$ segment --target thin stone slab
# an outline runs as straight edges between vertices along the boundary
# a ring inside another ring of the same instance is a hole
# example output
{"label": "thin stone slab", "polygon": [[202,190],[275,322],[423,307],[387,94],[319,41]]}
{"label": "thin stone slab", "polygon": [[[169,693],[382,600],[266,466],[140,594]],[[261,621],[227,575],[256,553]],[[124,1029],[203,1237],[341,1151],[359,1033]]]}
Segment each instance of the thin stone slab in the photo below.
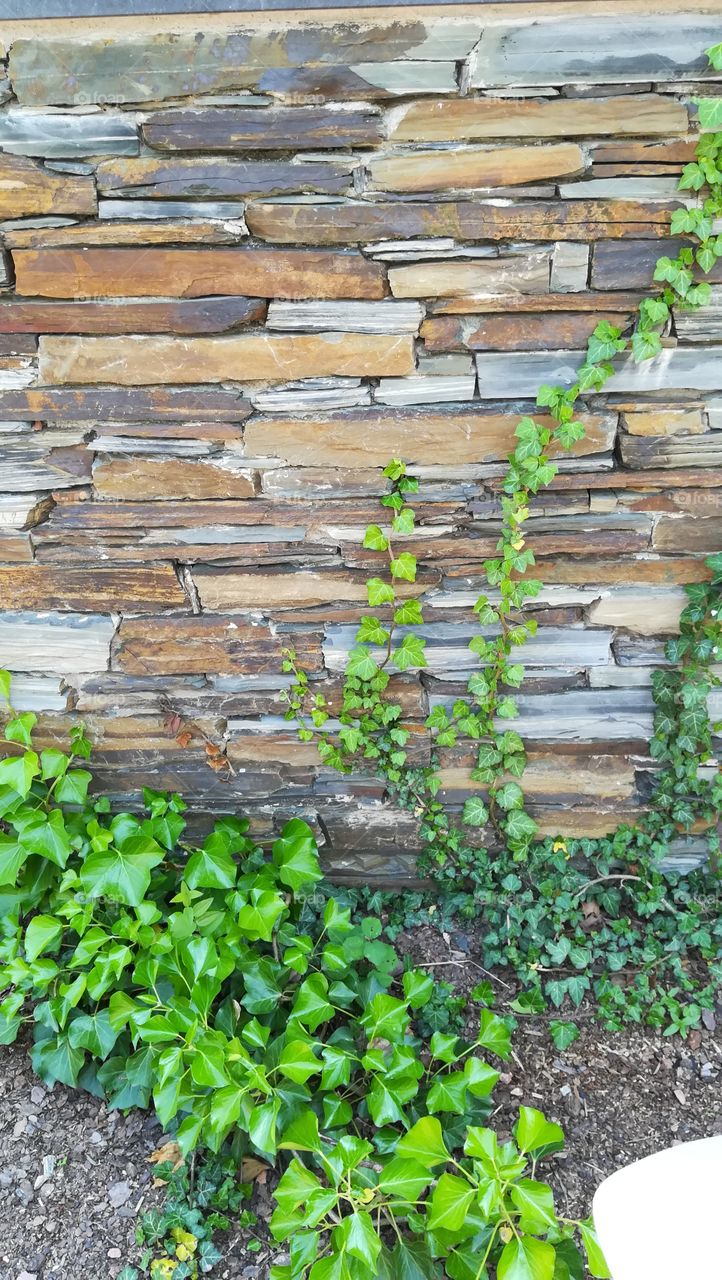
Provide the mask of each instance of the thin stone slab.
{"label": "thin stone slab", "polygon": [[602,15],[571,16],[555,20],[519,22],[513,25],[495,24],[485,28],[472,61],[470,85],[478,89],[496,85],[548,85],[578,82],[690,81],[699,78],[708,66],[705,50],[718,41],[720,27],[712,15],[656,13],[643,17],[626,14],[623,22],[615,11]]}
{"label": "thin stone slab", "polygon": [[11,300],[0,304],[0,334],[81,333],[104,335],[127,333],[174,333],[179,335],[197,333],[220,333],[254,323],[263,324],[266,310],[265,300],[238,297],[218,297],[213,298],[166,301],[135,301],[109,300],[102,302],[75,300],[66,302],[24,301]]}
{"label": "thin stone slab", "polygon": [[590,245],[571,242],[559,242],[555,247],[552,259],[550,286],[551,292],[580,292],[586,290],[589,269]]}
{"label": "thin stone slab", "polygon": [[116,219],[126,220],[183,219],[230,221],[238,221],[240,234],[247,234],[243,222],[244,204],[227,201],[201,201],[197,202],[164,200],[100,200],[98,206],[98,217],[103,220]]}
{"label": "thin stone slab", "polygon": [[163,216],[156,220],[135,220],[131,217],[120,219],[105,218],[100,221],[87,221],[51,228],[13,229],[5,232],[6,242],[10,247],[47,249],[54,248],[95,248],[134,246],[138,258],[152,246],[197,246],[236,245],[249,235],[243,219],[243,209],[239,205],[234,211],[233,219],[209,220],[205,215],[194,220]]}
{"label": "thin stone slab", "polygon": [[0,149],[7,153],[48,158],[66,158],[114,154],[119,155],[136,155],[139,150],[139,135],[137,126],[132,116],[104,111],[86,114],[72,113],[41,113],[12,107],[0,116]]}
{"label": "thin stone slab", "polygon": [[473,373],[464,375],[432,376],[417,375],[405,378],[381,378],[373,393],[374,400],[379,404],[403,406],[441,403],[446,402],[455,403],[472,400],[475,394],[476,377]]}
{"label": "thin stone slab", "polygon": [[17,294],[56,298],[165,297],[200,297],[232,294],[273,298],[280,295],[290,299],[323,298],[380,299],[385,293],[383,268],[357,254],[340,254],[325,250],[282,249],[264,248],[239,249],[149,249],[139,254],[137,249],[17,250],[14,255]]}
{"label": "thin stone slab", "polygon": [[543,249],[534,249],[526,257],[492,258],[476,262],[429,262],[390,267],[388,276],[391,292],[395,298],[428,298],[453,297],[473,291],[477,295],[502,296],[519,292],[543,294],[548,291],[549,267],[549,253]]}
{"label": "thin stone slab", "polygon": [[468,147],[444,150],[419,150],[412,153],[383,155],[370,161],[368,168],[371,180],[371,189],[391,192],[412,193],[499,186],[516,186],[534,183],[545,179],[570,176],[584,172],[585,160],[580,147],[572,143],[562,143],[557,145],[529,147]]}
{"label": "thin stone slab", "polygon": [[577,182],[562,183],[558,186],[561,199],[597,199],[612,200],[625,199],[648,201],[675,201],[679,203],[690,203],[689,192],[679,192],[678,176],[662,177],[655,176],[647,177],[623,176],[602,178],[586,178]]}
{"label": "thin stone slab", "polygon": [[6,610],[48,609],[65,612],[152,612],[167,608],[190,610],[190,605],[171,565],[159,566],[145,566],[141,569],[71,569],[34,564],[15,568],[0,567],[0,597]]}
{"label": "thin stone slab", "polygon": [[374,108],[342,110],[322,106],[301,106],[286,108],[221,108],[209,109],[187,108],[155,112],[147,117],[142,127],[143,137],[150,146],[162,151],[197,151],[234,152],[252,150],[287,150],[301,148],[341,149],[376,145],[383,139],[381,115]]}
{"label": "thin stone slab", "polygon": [[[660,389],[722,390],[722,363],[716,351],[705,348],[666,348],[659,356],[639,364],[625,357],[614,360],[615,372],[605,385],[605,392],[648,392]],[[485,399],[535,396],[540,384],[572,386],[576,379],[577,371],[584,361],[584,351],[551,351],[525,354],[483,353],[476,356],[480,396]]]}
{"label": "thin stone slab", "polygon": [[16,440],[4,439],[0,456],[0,492],[16,493],[66,489],[89,484],[92,474],[92,455],[81,442],[83,438],[80,434],[46,431],[29,437],[21,437]]}
{"label": "thin stone slab", "polygon": [[170,41],[167,35],[86,39],[33,37],[14,40],[11,50],[10,75],[18,100],[25,106],[95,102],[140,103],[161,101],[165,98],[273,87],[274,72],[320,64],[322,69],[368,62],[390,64],[405,58],[435,61],[453,61],[467,57],[479,36],[479,21],[423,21],[416,17],[389,22],[344,22],[324,25],[270,26],[224,33],[195,31],[179,33]]}
{"label": "thin stone slab", "polygon": [[[613,241],[601,240],[593,247],[591,286],[595,289],[651,289],[654,270],[662,248],[657,240]],[[684,246],[689,247],[689,242],[681,239],[666,239],[662,250],[665,255],[674,258]],[[706,279],[714,283],[722,282],[722,260],[718,259]]]}
{"label": "thin stone slab", "polygon": [[722,440],[717,433],[707,435],[684,437],[643,437],[621,434],[619,440],[621,456],[625,466],[635,469],[647,469],[714,468],[722,467]]}
{"label": "thin stone slab", "polygon": [[103,195],[137,198],[211,200],[232,197],[253,197],[299,193],[343,194],[348,192],[352,184],[348,164],[328,160],[323,163],[302,161],[237,160],[224,157],[201,157],[185,158],[145,155],[132,160],[122,159],[103,160],[97,167],[98,192]]}
{"label": "thin stone slab", "polygon": [[667,235],[671,215],[661,204],[636,201],[520,201],[513,204],[463,200],[446,202],[354,201],[309,204],[291,199],[252,203],[245,216],[251,233],[271,242],[287,244],[356,244],[380,238],[424,236],[449,236],[459,240],[484,240],[549,241],[566,240],[593,241],[609,238],[644,238]]}
{"label": "thin stone slab", "polygon": [[319,378],[308,379],[278,387],[250,392],[250,398],[254,408],[266,412],[286,412],[295,414],[317,410],[360,407],[371,403],[370,387],[361,384],[360,379],[348,378]]}
{"label": "thin stone slab", "polygon": [[[541,627],[535,636],[518,649],[519,661],[531,667],[555,666],[575,670],[609,663],[611,631],[570,628]],[[480,633],[478,629],[455,622],[428,623],[414,631],[426,640],[425,654],[429,672],[436,674],[467,672],[479,668],[479,659],[468,647],[470,640]],[[341,671],[345,669],[349,653],[356,643],[356,626],[327,626],[323,649],[325,664],[329,671]],[[401,627],[397,633],[400,638],[412,629]],[[480,632],[490,638],[494,632]]]}
{"label": "thin stone slab", "polygon": [[61,685],[64,689],[64,682],[55,677],[14,672],[12,680],[12,690],[13,706],[17,711],[54,712],[67,710],[68,692],[61,692]]}
{"label": "thin stone slab", "polygon": [[407,302],[387,300],[379,303],[346,301],[340,302],[295,302],[273,301],[269,305],[266,325],[268,329],[297,332],[322,332],[332,330],[343,332],[372,333],[418,333],[424,313],[423,307],[416,301]]}
{"label": "thin stone slab", "polygon": [[390,139],[400,142],[433,142],[515,138],[580,137],[667,135],[686,131],[688,124],[687,111],[683,105],[661,95],[646,94],[631,96],[622,95],[578,101],[554,97],[548,101],[525,99],[521,96],[508,100],[488,96],[414,102],[395,111],[390,118]]}
{"label": "thin stone slab", "polygon": [[110,382],[119,385],[245,381],[265,380],[275,382],[291,378],[340,375],[380,377],[411,374],[415,367],[413,338],[409,335],[335,334],[258,334],[205,337],[149,336],[98,337],[44,336],[40,339],[40,381],[49,384]]}
{"label": "thin stone slab", "polygon": [[5,668],[12,671],[67,675],[107,670],[110,657],[110,645],[116,629],[115,621],[111,617],[100,614],[69,615],[63,613],[18,611],[0,613],[0,650]]}
{"label": "thin stone slab", "polygon": [[712,286],[709,302],[697,311],[686,311],[681,308],[675,308],[675,329],[679,342],[684,344],[691,343],[722,342],[722,288]]}
{"label": "thin stone slab", "polygon": [[251,405],[238,389],[158,386],[154,387],[91,387],[87,388],[35,387],[20,391],[0,391],[0,417],[26,417],[51,423],[148,422],[184,419],[194,421],[243,421],[252,411]]}

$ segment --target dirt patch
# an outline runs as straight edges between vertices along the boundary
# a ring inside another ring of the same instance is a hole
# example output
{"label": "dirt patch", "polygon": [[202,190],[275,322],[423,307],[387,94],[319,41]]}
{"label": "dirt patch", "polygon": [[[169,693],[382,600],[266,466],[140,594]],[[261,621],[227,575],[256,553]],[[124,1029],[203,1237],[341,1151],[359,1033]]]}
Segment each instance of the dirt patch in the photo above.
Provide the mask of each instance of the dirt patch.
{"label": "dirt patch", "polygon": [[[0,1119],[0,1280],[113,1280],[127,1262],[138,1262],[139,1252],[133,1237],[138,1216],[158,1201],[148,1157],[161,1141],[161,1128],[150,1113],[136,1111],[124,1116],[90,1095],[58,1086],[49,1091],[34,1076],[25,1043],[0,1050],[3,1107]],[[562,1124],[568,1139],[566,1151],[550,1161],[547,1173],[555,1187],[558,1209],[566,1216],[587,1215],[595,1188],[613,1170],[668,1145],[722,1132],[722,1038],[714,1026],[692,1034],[687,1042],[636,1027],[622,1034],[606,1033],[590,1011],[582,1014],[580,1039],[561,1054],[550,1041],[545,1016],[521,1018],[513,1040],[514,1054],[495,1092],[494,1125],[510,1133],[519,1104],[534,1105]],[[433,963],[435,975],[465,994],[482,978],[472,936],[419,929],[396,940],[418,963]],[[266,1244],[256,1255],[247,1252],[241,1232],[216,1239],[224,1257],[213,1274],[219,1280],[266,1280],[271,1260]],[[264,1221],[271,1210],[269,1190],[259,1187],[252,1205]],[[503,975],[495,975],[499,1012],[514,993]],[[722,1027],[722,1008],[715,1024]]]}

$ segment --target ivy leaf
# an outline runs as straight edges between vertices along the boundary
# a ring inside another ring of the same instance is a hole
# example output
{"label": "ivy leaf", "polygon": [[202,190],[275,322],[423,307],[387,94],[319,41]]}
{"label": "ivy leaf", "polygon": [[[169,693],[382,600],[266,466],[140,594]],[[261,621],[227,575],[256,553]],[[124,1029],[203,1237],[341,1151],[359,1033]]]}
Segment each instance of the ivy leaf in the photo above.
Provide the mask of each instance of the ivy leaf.
{"label": "ivy leaf", "polygon": [[119,1032],[112,1026],[108,1009],[103,1009],[94,1015],[80,1014],[70,1025],[68,1029],[68,1036],[70,1043],[73,1047],[88,1050],[92,1056],[103,1059],[108,1057],[116,1042]]}
{"label": "ivy leaf", "polygon": [[705,131],[715,132],[722,128],[722,98],[705,98],[703,99],[693,99],[698,108],[698,115],[700,130]]}
{"label": "ivy leaf", "polygon": [[403,978],[403,987],[405,999],[413,1010],[426,1006],[433,993],[434,987],[434,980],[431,975],[419,969],[405,971]]}
{"label": "ivy leaf", "polygon": [[32,739],[32,731],[37,721],[36,715],[32,712],[27,712],[17,716],[5,725],[4,736],[7,741],[15,741],[30,747]]}
{"label": "ivy leaf", "polygon": [[358,1210],[346,1216],[332,1234],[333,1244],[338,1248],[345,1251],[373,1270],[381,1248],[381,1241],[373,1225],[372,1218],[368,1212]]}
{"label": "ivy leaf", "polygon": [[57,950],[63,931],[63,925],[61,921],[53,917],[41,914],[35,916],[29,923],[25,932],[24,947],[27,960],[31,962],[44,952]]}
{"label": "ivy leaf", "polygon": [[478,797],[471,797],[465,801],[462,814],[462,820],[466,825],[476,827],[482,827],[486,825],[489,819],[489,812],[485,803]]}
{"label": "ivy leaf", "polygon": [[583,1244],[587,1257],[587,1265],[591,1275],[597,1280],[610,1280],[611,1275],[600,1246],[592,1220],[588,1219],[580,1224],[580,1232]]}
{"label": "ivy leaf", "polygon": [[555,1265],[555,1251],[552,1245],[529,1236],[515,1237],[505,1245],[497,1265],[498,1280],[553,1280]]}
{"label": "ivy leaf", "polygon": [[323,878],[319,862],[315,838],[311,829],[303,820],[295,818],[285,824],[280,837],[273,845],[272,858],[277,869],[280,881],[296,893],[305,886],[315,883]]}
{"label": "ivy leaf", "polygon": [[379,578],[371,578],[366,582],[368,598],[368,602],[371,607],[376,607],[388,603],[393,603],[395,599],[395,593],[393,588],[390,583],[385,582]]}
{"label": "ivy leaf", "polygon": [[531,1153],[535,1159],[563,1148],[564,1144],[564,1135],[560,1126],[547,1120],[541,1111],[528,1107],[521,1107],[518,1120],[514,1128],[514,1135],[522,1153]]}
{"label": "ivy leaf", "polygon": [[186,864],[184,879],[189,888],[194,889],[206,888],[221,889],[231,889],[235,883],[237,874],[237,866],[228,848],[220,845],[212,846],[209,839],[204,846],[193,853]]}
{"label": "ivy leaf", "polygon": [[369,681],[378,674],[379,668],[368,649],[360,646],[351,650],[346,667],[346,676]]}
{"label": "ivy leaf", "polygon": [[480,1027],[477,1039],[477,1044],[503,1060],[507,1060],[511,1054],[511,1036],[509,1028],[502,1018],[487,1009],[482,1009],[480,1016]]}
{"label": "ivy leaf", "polygon": [[0,760],[0,786],[9,787],[23,799],[27,798],[34,778],[38,776],[41,768],[37,754],[32,751],[26,751],[22,755],[9,757]]}
{"label": "ivy leaf", "polygon": [[432,1175],[428,1169],[416,1160],[396,1157],[383,1169],[379,1177],[379,1186],[381,1190],[399,1200],[413,1203],[419,1199],[422,1191],[432,1182]]}
{"label": "ivy leaf", "polygon": [[438,1164],[448,1162],[449,1153],[445,1145],[440,1122],[435,1116],[425,1116],[415,1123],[409,1131],[399,1139],[396,1150],[398,1154],[416,1161],[426,1169],[430,1169]]}
{"label": "ivy leaf", "polygon": [[523,1228],[531,1232],[540,1232],[556,1226],[556,1216],[552,1190],[548,1185],[524,1177],[511,1188],[510,1197],[521,1215]]}
{"label": "ivy leaf", "polygon": [[271,941],[276,923],[286,910],[286,904],[282,895],[276,891],[252,888],[247,903],[241,907],[238,913],[238,925],[245,935],[252,941],[262,940],[267,942]]}
{"label": "ivy leaf", "polygon": [[81,806],[86,803],[89,784],[92,780],[92,774],[86,770],[69,770],[60,780],[55,789],[56,800],[60,803]]}
{"label": "ivy leaf", "polygon": [[563,1051],[576,1041],[579,1037],[580,1033],[577,1027],[571,1022],[556,1019],[549,1022],[549,1030],[553,1041],[558,1050]]}
{"label": "ivy leaf", "polygon": [[393,577],[413,582],[416,580],[417,561],[415,556],[408,552],[404,552],[390,561],[390,569]]}
{"label": "ivy leaf", "polygon": [[164,860],[164,851],[155,841],[144,836],[134,836],[124,840],[121,847],[112,846],[107,849],[89,854],[82,866],[80,874],[83,887],[91,898],[107,897],[116,902],[135,907],[140,905],[149,886],[151,870]]}
{"label": "ivy leaf", "polygon": [[432,1195],[428,1220],[429,1229],[436,1230],[458,1231],[463,1225],[476,1193],[474,1187],[467,1181],[454,1174],[442,1173]]}
{"label": "ivy leaf", "polygon": [[369,525],[366,529],[363,541],[363,547],[370,550],[383,551],[388,548],[388,541],[381,528],[377,525]]}
{"label": "ivy leaf", "polygon": [[407,670],[411,668],[425,668],[427,664],[424,650],[426,642],[422,637],[412,634],[404,636],[402,642],[393,650],[393,660],[396,667],[400,670]]}

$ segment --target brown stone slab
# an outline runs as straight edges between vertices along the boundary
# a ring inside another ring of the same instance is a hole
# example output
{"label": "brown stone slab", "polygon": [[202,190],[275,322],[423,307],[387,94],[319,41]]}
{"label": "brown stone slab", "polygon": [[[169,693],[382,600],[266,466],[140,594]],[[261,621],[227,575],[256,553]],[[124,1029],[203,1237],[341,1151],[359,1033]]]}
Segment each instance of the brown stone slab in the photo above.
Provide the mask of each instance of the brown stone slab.
{"label": "brown stone slab", "polygon": [[414,154],[392,154],[372,160],[368,166],[373,190],[405,193],[426,192],[492,186],[514,186],[583,173],[585,160],[581,149],[575,144],[563,143],[559,145],[528,147],[468,148],[441,151],[419,151]]}
{"label": "brown stone slab", "polygon": [[159,386],[134,388],[118,387],[71,388],[61,387],[33,387],[22,390],[0,391],[0,420],[38,420],[55,423],[138,422],[184,418],[202,421],[243,421],[253,411],[250,403],[236,390],[201,387],[178,388]]}
{"label": "brown stone slab", "polygon": [[[656,263],[661,254],[674,258],[682,247],[689,246],[689,241],[669,238],[662,247],[656,240],[642,239],[624,242],[614,242],[600,237],[600,242],[594,246],[592,260],[591,283],[594,288],[605,290],[639,288],[649,289],[652,285],[653,276]],[[706,279],[712,282],[722,282],[722,261],[718,259]]]}
{"label": "brown stone slab", "polygon": [[131,249],[18,250],[13,253],[17,294],[59,298],[91,297],[96,299],[114,297],[202,297],[206,295],[231,295],[296,299],[315,298],[379,299],[384,296],[384,271],[380,265],[353,254],[300,250],[289,251],[263,248],[222,248],[214,249],[149,249],[141,253]]}
{"label": "brown stone slab", "polygon": [[51,172],[27,157],[0,152],[0,218],[7,219],[46,214],[94,215],[98,209],[93,177]]}
{"label": "brown stone slab", "polygon": [[391,267],[389,271],[389,284],[394,298],[423,298],[453,296],[473,290],[490,295],[508,295],[518,290],[545,292],[549,282],[549,253],[538,249],[525,256],[513,256],[506,258],[484,258],[477,262],[463,260],[435,262],[429,261]]}
{"label": "brown stone slab", "polygon": [[[444,412],[424,410],[384,410],[377,407],[367,413],[357,412],[340,413],[301,419],[290,417],[254,417],[245,426],[246,450],[250,456],[279,457],[296,466],[364,467],[385,465],[392,456],[403,458],[409,463],[434,465],[444,458],[453,459],[454,465],[473,464],[505,458],[512,446],[518,415],[488,414],[472,409],[448,409]],[[582,417],[587,429],[586,437],[576,444],[572,452],[578,456],[605,451],[613,447],[616,430],[615,416]]]}
{"label": "brown stone slab", "polygon": [[620,163],[635,165],[655,165],[657,171],[662,171],[662,166],[679,168],[686,163],[694,160],[698,140],[694,137],[661,141],[653,141],[642,139],[633,140],[621,139],[595,144],[591,152],[593,163],[609,164]]}
{"label": "brown stone slab", "polygon": [[[123,503],[95,501],[91,503],[70,500],[54,508],[45,527],[68,532],[81,529],[153,529],[191,527],[199,531],[205,526],[293,525],[302,524],[310,529],[322,524],[366,525],[377,520],[383,513],[377,498],[383,490],[376,471],[377,482],[373,495],[367,499],[334,500],[321,497],[316,501],[257,496],[253,502],[217,501],[189,503],[169,500],[160,505],[152,502],[135,501],[131,492]],[[418,506],[417,521],[421,527],[438,523],[444,524],[465,514],[465,504],[460,501],[453,503],[436,502]],[[259,538],[263,537],[263,530],[259,529]]]}
{"label": "brown stone slab", "polygon": [[[245,624],[232,620],[209,615],[188,618],[166,616],[138,619],[125,619],[121,624],[111,668],[131,674],[189,675],[198,673],[231,674],[278,674],[283,660],[283,649],[289,645],[289,637],[272,633],[270,626]],[[302,667],[313,672],[322,668],[320,637],[312,634],[294,634],[292,642]]]}
{"label": "brown stone slab", "polygon": [[624,425],[630,434],[644,436],[659,436],[701,434],[705,429],[701,411],[697,409],[660,409],[655,411],[631,412],[624,413]]}
{"label": "brown stone slab", "polygon": [[142,125],[142,135],[149,145],[160,150],[233,152],[250,150],[335,149],[375,145],[383,139],[382,118],[378,111],[368,108],[340,110],[324,106],[301,106],[297,107],[238,107],[190,108],[154,112]]}
{"label": "brown stone slab", "polygon": [[349,244],[370,242],[379,239],[423,237],[452,237],[457,240],[592,241],[609,239],[661,237],[667,235],[671,214],[664,204],[629,200],[577,200],[565,201],[528,201],[505,205],[467,201],[445,202],[354,202],[317,205],[291,202],[254,202],[246,209],[246,221],[251,233],[267,241],[285,244]]}
{"label": "brown stone slab", "polygon": [[[24,564],[33,560],[33,550],[29,534],[21,532],[0,530],[0,564],[15,564],[20,563]],[[2,609],[13,607],[7,603],[5,594],[0,585],[0,600]],[[0,570],[0,584],[2,579],[3,570]],[[13,569],[6,572],[15,572]]]}
{"label": "brown stone slab", "polygon": [[593,99],[568,99],[554,98],[550,100],[477,98],[432,100],[413,102],[393,125],[390,136],[393,140],[416,142],[489,139],[562,137],[665,134],[688,131],[688,115],[683,105],[660,95],[635,94]]}
{"label": "brown stone slab", "polygon": [[[708,468],[690,468],[675,472],[652,468],[648,470],[616,469],[612,472],[568,473],[559,473],[552,482],[553,489],[574,490],[581,488],[609,490],[614,488],[640,490],[668,489],[677,487],[684,488],[711,488],[722,487],[722,469]],[[500,487],[501,482],[493,480],[488,482],[492,488]]]}
{"label": "brown stone slab", "polygon": [[537,556],[538,574],[546,585],[612,586],[638,583],[646,585],[677,585],[708,580],[711,576],[711,572],[702,560],[680,557],[608,560],[594,557],[555,559]]}
{"label": "brown stone slab", "polygon": [[[25,301],[13,299],[0,303],[0,334],[77,333],[97,334],[136,333],[170,333],[183,334],[224,332],[255,323],[262,324],[266,314],[266,300],[230,296],[174,301],[111,301],[101,302],[74,300],[65,302]],[[0,351],[4,341],[19,341],[0,338]],[[33,336],[33,351],[38,344]]]}
{"label": "brown stone slab", "polygon": [[192,499],[253,497],[255,492],[253,473],[242,469],[238,459],[234,460],[236,469],[226,468],[213,459],[191,461],[184,459],[160,459],[156,456],[142,457],[133,456],[99,461],[95,467],[93,477],[95,491],[99,497],[121,499],[129,494],[138,499],[162,499],[166,497]]}
{"label": "brown stone slab", "polygon": [[[256,572],[216,571],[207,567],[195,569],[193,575],[204,610],[261,610],[266,613],[300,607],[331,606],[340,601],[361,603],[368,609],[368,595],[365,576],[361,574],[315,571],[298,569],[291,572],[265,573]],[[398,584],[401,589],[397,594],[410,596],[420,595],[428,584]]]}
{"label": "brown stone slab", "polygon": [[567,313],[560,312],[549,315],[481,316],[467,316],[431,317],[423,322],[420,330],[427,352],[438,352],[472,350],[531,351],[584,347],[596,324],[604,321],[624,329],[631,317],[623,312]]}
{"label": "brown stone slab", "polygon": [[479,293],[428,302],[427,310],[429,315],[447,315],[487,313],[508,313],[512,314],[562,312],[594,312],[608,310],[634,312],[644,294],[609,291],[605,292],[554,293],[489,296]]}
{"label": "brown stone slab", "polygon": [[[588,550],[591,538],[600,555],[619,555],[647,550],[649,543],[648,531],[631,529],[606,529],[600,526],[579,531],[544,533],[535,532],[533,544],[535,554],[540,557],[567,553],[574,556],[583,556]],[[404,539],[403,548],[416,556],[420,564],[445,568],[446,562],[475,566],[478,573],[484,559],[495,555],[498,549],[498,534],[480,535],[476,537],[453,536],[424,540],[413,538]],[[378,566],[378,558],[374,559],[374,554],[354,544],[342,547],[344,564],[348,567],[370,570]],[[562,611],[563,620],[567,620],[567,611]],[[572,610],[572,617],[576,616],[576,610]],[[553,618],[557,611],[550,611]]]}
{"label": "brown stone slab", "polygon": [[719,550],[722,545],[722,517],[711,517],[697,513],[688,515],[672,516],[661,515],[655,529],[653,539],[654,550],[670,552],[693,552],[701,554],[710,554]]}
{"label": "brown stone slab", "polygon": [[148,566],[142,569],[97,569],[87,570],[34,565],[17,569],[0,569],[0,599],[6,609],[67,610],[81,612],[146,612],[166,608],[187,608],[190,612],[190,606],[171,566]]}
{"label": "brown stone slab", "polygon": [[9,248],[59,248],[83,245],[100,247],[107,246],[137,246],[135,247],[191,244],[216,245],[236,244],[247,235],[242,221],[244,205],[238,204],[238,223],[200,218],[187,221],[173,219],[124,221],[117,219],[51,228],[45,227],[5,232],[5,241]]}
{"label": "brown stone slab", "polygon": [[52,336],[40,338],[40,381],[48,384],[109,382],[120,385],[245,381],[273,381],[342,375],[358,377],[404,376],[415,372],[414,336],[347,333],[295,334],[262,333],[249,335],[187,338],[174,336],[84,337]]}
{"label": "brown stone slab", "polygon": [[140,198],[210,200],[244,197],[304,193],[340,194],[346,192],[352,183],[348,164],[301,162],[228,159],[224,157],[204,157],[182,158],[162,156],[116,157],[100,162],[97,169],[98,191],[104,195],[134,195]]}

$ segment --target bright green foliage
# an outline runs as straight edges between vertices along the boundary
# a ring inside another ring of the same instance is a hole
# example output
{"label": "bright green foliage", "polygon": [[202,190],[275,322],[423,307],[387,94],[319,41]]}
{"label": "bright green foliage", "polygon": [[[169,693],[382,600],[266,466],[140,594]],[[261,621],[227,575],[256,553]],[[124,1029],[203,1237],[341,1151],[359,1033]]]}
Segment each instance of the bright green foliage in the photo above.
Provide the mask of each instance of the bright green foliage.
{"label": "bright green foliage", "polygon": [[[707,694],[719,681],[710,670],[722,643],[718,611],[722,587],[722,556],[711,557],[712,582],[690,586],[679,639],[669,643],[666,654],[675,667],[655,674],[655,729],[650,750],[660,766],[651,807],[637,828],[624,827],[602,840],[539,840],[519,782],[526,764],[524,744],[512,726],[518,710],[514,695],[525,674],[513,651],[535,633],[537,623],[524,614],[524,603],[538,594],[542,584],[529,575],[536,561],[524,533],[534,498],[557,474],[555,459],[585,434],[576,416],[578,401],[601,390],[614,370],[613,360],[627,352],[635,362],[653,358],[662,350],[673,310],[698,309],[710,299],[710,286],[695,275],[709,272],[722,255],[722,239],[713,229],[722,212],[722,133],[702,133],[694,162],[685,167],[679,187],[703,193],[700,208],[681,208],[672,214],[672,233],[690,238],[675,258],[660,257],[654,275],[662,291],[642,301],[630,335],[603,320],[589,339],[586,356],[572,387],[541,386],[536,400],[544,418],[522,417],[515,430],[516,443],[501,485],[501,530],[495,556],[483,563],[489,590],[474,605],[480,629],[469,644],[480,664],[468,681],[468,697],[433,709],[425,724],[431,739],[431,764],[415,768],[406,757],[407,729],[400,723],[401,709],[387,700],[388,670],[423,667],[423,640],[408,631],[394,649],[397,625],[406,619],[396,593],[400,556],[391,546],[392,530],[379,541],[377,525],[370,528],[365,542],[388,556],[388,575],[370,581],[368,599],[391,615],[362,620],[359,641],[376,639],[377,648],[356,647],[347,668],[339,736],[323,732],[328,715],[322,695],[316,696],[310,715],[311,685],[290,654],[284,668],[297,677],[288,697],[288,718],[297,718],[304,741],[317,735],[323,761],[344,771],[370,768],[385,780],[388,796],[418,817],[424,849],[418,868],[444,892],[443,909],[484,921],[484,964],[512,966],[529,990],[566,1013],[593,993],[610,1028],[629,1018],[685,1035],[711,1003],[721,974],[722,912],[718,827],[722,790],[707,712]],[[474,742],[478,754],[472,777],[485,792],[466,801],[460,819],[438,800],[439,749],[453,746],[461,736]],[[706,831],[710,866],[685,878],[658,871],[671,840],[693,828]],[[403,516],[418,485],[398,459],[384,470],[390,489],[379,501]],[[716,105],[699,103],[703,128],[708,128]],[[408,920],[403,902],[390,907],[394,925]],[[572,1042],[562,1018],[553,1033],[558,1044]],[[414,601],[413,627],[424,619],[419,601]],[[707,52],[715,67],[722,59],[719,45]]]}
{"label": "bright green foliage", "polygon": [[557,1127],[519,1115],[518,1150],[484,1126],[498,1072],[482,1054],[505,1060],[511,1051],[505,1020],[484,1007],[473,1042],[437,1029],[426,1044],[418,1021],[432,1004],[434,981],[424,969],[403,969],[374,916],[355,922],[330,894],[321,918],[305,903],[321,878],[316,846],[307,824],[293,818],[268,851],[253,844],[245,819],[221,818],[200,847],[185,840],[184,802],[146,789],[146,815],[110,814],[107,800],[91,798],[91,771],[75,769],[77,748],[87,760],[87,739],[76,733],[73,752],[36,755],[32,742],[34,716],[12,714],[3,734],[13,753],[0,761],[1,1039],[10,1044],[25,1021],[33,1025],[32,1065],[45,1081],[83,1086],[122,1109],[151,1104],[185,1156],[199,1145],[221,1155],[230,1148],[235,1165],[206,1164],[206,1190],[190,1192],[186,1171],[173,1174],[166,1208],[143,1218],[139,1240],[151,1247],[143,1263],[156,1280],[181,1280],[208,1272],[219,1258],[211,1238],[221,1208],[237,1213],[241,1194],[228,1173],[245,1154],[281,1166],[271,1232],[289,1247],[291,1263],[273,1268],[275,1280],[364,1279],[398,1275],[440,1277],[441,1260],[448,1258],[448,1276],[467,1276],[472,1254],[484,1249],[490,1266],[507,1267],[507,1231],[554,1266],[557,1244],[574,1251],[575,1223],[556,1221],[549,1190],[533,1181],[535,1159],[555,1147]]}

